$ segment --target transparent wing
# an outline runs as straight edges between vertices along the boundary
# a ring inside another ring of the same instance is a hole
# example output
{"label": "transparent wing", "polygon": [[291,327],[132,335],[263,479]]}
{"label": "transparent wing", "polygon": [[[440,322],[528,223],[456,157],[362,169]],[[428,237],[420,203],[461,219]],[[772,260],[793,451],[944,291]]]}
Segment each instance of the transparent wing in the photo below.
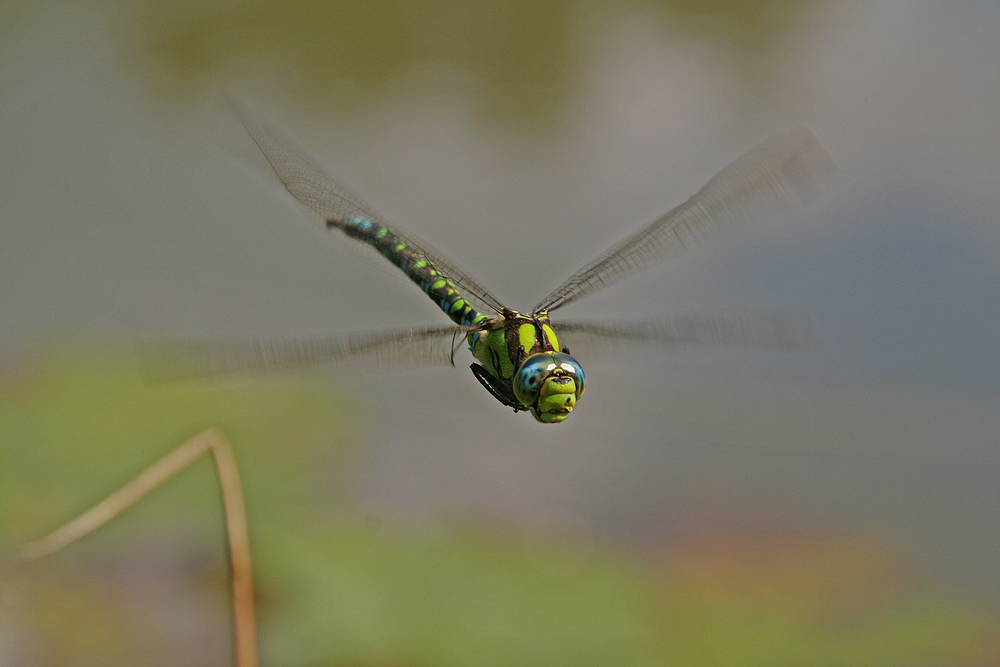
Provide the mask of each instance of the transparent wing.
{"label": "transparent wing", "polygon": [[180,340],[142,341],[136,344],[140,370],[144,381],[153,384],[165,382],[251,375],[323,365],[368,372],[439,365],[453,363],[453,351],[463,343],[467,327],[442,326],[368,332],[299,340]]}
{"label": "transparent wing", "polygon": [[726,167],[690,199],[613,247],[564,283],[535,307],[534,313],[544,309],[551,311],[609,285],[667,258],[681,253],[705,240],[754,222],[781,214],[809,201],[823,191],[836,174],[836,167],[813,135],[806,129],[798,129],[767,141]]}
{"label": "transparent wing", "polygon": [[764,312],[749,312],[680,314],[666,319],[638,321],[578,322],[552,322],[561,344],[568,347],[573,355],[582,360],[588,355],[601,356],[626,343],[651,343],[675,347],[707,346],[770,349],[793,349],[811,346],[813,338],[806,316],[798,311]]}
{"label": "transparent wing", "polygon": [[[232,103],[235,113],[288,191],[303,203],[321,215],[325,220],[338,222],[355,217],[366,218],[381,226],[390,227],[400,239],[408,242],[417,248],[459,287],[463,295],[484,311],[502,312],[503,305],[497,298],[453,262],[436,250],[397,225],[389,223],[361,198],[340,182],[324,173],[306,159],[266,123],[236,104]],[[379,254],[362,242],[351,239],[349,243],[370,250],[369,257]],[[378,262],[385,262],[379,255]]]}

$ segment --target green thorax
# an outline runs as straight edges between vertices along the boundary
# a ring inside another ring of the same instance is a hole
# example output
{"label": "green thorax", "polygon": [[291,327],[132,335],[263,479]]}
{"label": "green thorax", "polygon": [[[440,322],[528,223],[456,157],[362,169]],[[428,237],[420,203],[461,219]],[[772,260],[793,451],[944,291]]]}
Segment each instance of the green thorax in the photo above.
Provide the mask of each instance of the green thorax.
{"label": "green thorax", "polygon": [[483,330],[470,332],[468,338],[471,353],[494,379],[499,380],[509,389],[513,374],[527,356],[535,353],[560,350],[556,335],[551,325],[547,311],[527,315],[505,308],[502,318],[496,318],[485,323]]}
{"label": "green thorax", "polygon": [[586,382],[583,370],[567,349],[560,347],[546,310],[540,310],[529,316],[503,307],[501,317],[484,322],[478,330],[469,333],[468,338],[472,353],[480,363],[470,366],[474,376],[497,400],[516,411],[528,410],[537,421],[545,423],[558,423],[567,418],[584,392]]}

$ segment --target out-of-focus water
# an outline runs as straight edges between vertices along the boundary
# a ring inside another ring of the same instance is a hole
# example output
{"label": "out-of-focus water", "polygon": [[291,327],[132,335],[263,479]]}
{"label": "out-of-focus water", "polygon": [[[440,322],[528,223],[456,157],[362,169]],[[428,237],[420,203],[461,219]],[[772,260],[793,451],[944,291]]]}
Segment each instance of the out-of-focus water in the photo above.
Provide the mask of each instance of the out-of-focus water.
{"label": "out-of-focus water", "polygon": [[[529,307],[576,269],[633,229],[682,201],[729,161],[764,137],[798,124],[812,128],[842,169],[842,181],[831,195],[803,212],[699,249],[565,310],[574,317],[653,317],[686,310],[796,307],[811,314],[817,347],[798,352],[672,352],[644,347],[587,367],[588,392],[566,424],[548,429],[499,407],[463,367],[329,380],[361,405],[356,456],[346,467],[317,472],[316,493],[336,507],[395,526],[440,527],[453,515],[502,517],[518,525],[562,517],[600,543],[646,544],[698,531],[854,531],[885,541],[927,584],[994,611],[1000,600],[999,380],[1000,287],[1000,136],[995,129],[999,13],[988,3],[818,3],[759,45],[730,41],[692,20],[636,6],[537,19],[557,26],[558,43],[508,76],[552,81],[551,99],[530,85],[521,99],[495,106],[506,70],[480,53],[463,65],[462,50],[435,59],[416,45],[389,59],[384,44],[370,53],[386,60],[378,85],[360,84],[345,73],[325,91],[312,70],[297,72],[296,51],[226,52],[225,67],[158,69],[111,18],[78,6],[26,18],[7,33],[0,106],[4,226],[0,226],[0,348],[10,360],[50,340],[147,335],[290,335],[441,323],[444,317],[412,286],[370,269],[306,224],[306,214],[259,165],[229,118],[207,99],[224,88],[251,104],[376,206],[465,266],[513,308]],[[177,28],[153,51],[166,62],[177,57]],[[364,103],[323,105],[325,95],[350,96],[355,87]],[[350,39],[351,31],[333,28],[331,40]],[[453,24],[432,22],[447,40]]]}

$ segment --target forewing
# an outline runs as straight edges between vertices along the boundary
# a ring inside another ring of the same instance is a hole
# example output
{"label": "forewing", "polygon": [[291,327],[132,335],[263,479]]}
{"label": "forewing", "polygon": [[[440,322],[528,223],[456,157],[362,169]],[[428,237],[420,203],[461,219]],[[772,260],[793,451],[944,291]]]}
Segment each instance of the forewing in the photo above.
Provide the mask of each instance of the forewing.
{"label": "forewing", "polygon": [[467,328],[452,326],[414,328],[338,335],[311,339],[290,340],[286,339],[204,340],[148,340],[137,343],[140,371],[145,382],[154,384],[166,382],[252,375],[298,369],[314,366],[327,366],[354,371],[369,372],[440,365],[453,363],[453,350],[462,345]]}
{"label": "forewing", "polygon": [[546,309],[551,311],[620,280],[667,258],[679,254],[708,239],[758,221],[776,216],[808,202],[824,191],[836,174],[836,167],[813,135],[807,129],[798,129],[767,141],[726,167],[690,199],[613,247],[564,283],[535,307],[534,312]]}
{"label": "forewing", "polygon": [[[500,312],[504,307],[499,300],[453,262],[406,230],[388,222],[360,197],[339,181],[327,175],[298,152],[268,124],[234,103],[234,110],[243,125],[287,190],[299,200],[321,215],[327,221],[339,222],[356,217],[368,219],[380,226],[390,227],[400,239],[409,243],[434,263],[438,269],[455,283],[466,297],[484,311]],[[364,248],[367,261],[376,261],[385,266],[385,259],[363,242],[350,239],[351,245]]]}

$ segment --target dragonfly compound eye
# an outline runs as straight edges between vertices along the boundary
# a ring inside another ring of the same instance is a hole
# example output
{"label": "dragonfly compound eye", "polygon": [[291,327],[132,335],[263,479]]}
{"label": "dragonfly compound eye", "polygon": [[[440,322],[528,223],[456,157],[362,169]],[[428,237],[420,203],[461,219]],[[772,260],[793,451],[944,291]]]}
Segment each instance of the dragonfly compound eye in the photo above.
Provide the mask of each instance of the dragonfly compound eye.
{"label": "dragonfly compound eye", "polygon": [[555,352],[545,352],[529,356],[515,374],[513,385],[514,392],[517,399],[530,408],[531,413],[537,420],[547,423],[554,423],[563,421],[574,408],[576,400],[583,394],[585,387],[585,376],[578,362],[571,355]]}

